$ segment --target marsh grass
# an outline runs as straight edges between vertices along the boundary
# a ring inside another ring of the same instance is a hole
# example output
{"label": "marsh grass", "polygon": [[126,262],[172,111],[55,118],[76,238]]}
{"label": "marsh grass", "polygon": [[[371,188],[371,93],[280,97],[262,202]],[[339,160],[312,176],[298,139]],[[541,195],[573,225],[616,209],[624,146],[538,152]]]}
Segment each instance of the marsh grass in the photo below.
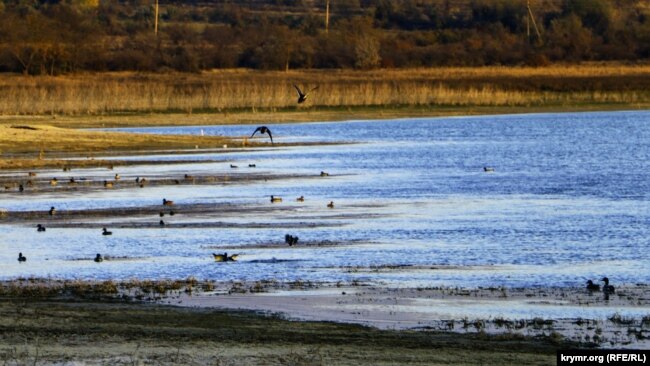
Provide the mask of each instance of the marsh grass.
{"label": "marsh grass", "polygon": [[306,108],[376,106],[521,106],[601,103],[647,103],[650,99],[650,66],[602,65],[581,65],[577,66],[554,66],[542,68],[518,67],[448,68],[383,70],[367,71],[339,70],[316,70],[281,72],[268,72],[248,70],[222,70],[197,74],[153,74],[119,73],[87,74],[53,77],[44,76],[30,77],[14,75],[0,79],[0,114],[11,115],[21,114],[34,115],[62,114],[66,115],[93,114],[113,114],[123,112],[209,112],[232,113],[265,111],[276,112],[299,109],[296,103],[297,96],[292,85],[297,84],[307,88],[319,86],[309,97]]}

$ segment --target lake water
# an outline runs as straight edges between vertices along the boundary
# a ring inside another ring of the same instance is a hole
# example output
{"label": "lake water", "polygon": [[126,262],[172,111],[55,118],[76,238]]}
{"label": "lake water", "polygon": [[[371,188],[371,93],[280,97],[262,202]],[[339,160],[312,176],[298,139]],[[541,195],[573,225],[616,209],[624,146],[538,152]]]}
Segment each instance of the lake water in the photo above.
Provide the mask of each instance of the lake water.
{"label": "lake water", "polygon": [[[314,175],[326,170],[331,176],[221,185],[187,185],[69,193],[20,194],[3,192],[0,196],[0,207],[10,210],[34,210],[121,207],[159,204],[163,196],[179,204],[229,202],[244,206],[269,206],[269,195],[281,195],[293,210],[265,212],[243,216],[175,217],[178,222],[214,221],[270,224],[270,228],[114,228],[112,237],[101,237],[96,229],[54,228],[39,234],[32,226],[0,224],[0,279],[22,276],[95,279],[164,278],[195,278],[221,280],[256,280],[367,281],[395,286],[506,286],[511,287],[582,286],[586,280],[607,276],[616,284],[650,283],[650,111],[618,112],[541,114],[297,124],[268,124],[276,142],[344,141],[349,144],[255,149],[251,151],[154,156],[159,160],[192,159],[197,163],[178,165],[142,165],[105,170],[97,169],[43,172],[45,176],[113,175],[118,171],[125,179],[150,175],[216,174],[230,171],[230,163],[238,164],[244,172],[249,163],[256,163],[255,173]],[[140,132],[249,136],[255,125],[125,129]],[[221,246],[255,246],[237,251],[242,255],[237,263],[216,264],[210,255]],[[330,241],[338,245],[307,248],[289,248],[282,243],[287,232],[299,236],[301,242]],[[96,253],[133,258],[97,264],[88,260]],[[20,250],[28,256],[28,263],[18,264],[15,257]],[[302,227],[303,222],[326,222],[328,226]],[[398,266],[377,272],[370,266]],[[259,248],[267,243],[278,243],[277,248]],[[306,198],[304,203],[293,202],[301,194]],[[281,223],[292,223],[296,228],[279,227]],[[325,207],[328,201],[335,201],[335,209]],[[494,167],[494,172],[484,172],[484,166]]]}

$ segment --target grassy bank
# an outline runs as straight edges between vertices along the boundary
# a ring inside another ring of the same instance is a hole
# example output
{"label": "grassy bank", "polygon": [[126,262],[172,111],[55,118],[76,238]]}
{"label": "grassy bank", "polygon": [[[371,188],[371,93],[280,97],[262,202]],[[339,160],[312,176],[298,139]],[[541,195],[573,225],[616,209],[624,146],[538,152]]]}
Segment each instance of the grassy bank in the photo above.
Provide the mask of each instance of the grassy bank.
{"label": "grassy bank", "polygon": [[252,313],[234,312],[206,309],[186,309],[164,306],[105,302],[37,300],[25,298],[1,298],[0,303],[0,360],[9,364],[43,364],[74,361],[94,363],[127,364],[153,363],[158,364],[252,364],[278,365],[297,364],[303,365],[464,364],[540,365],[552,363],[555,358],[555,349],[566,345],[556,343],[551,339],[532,339],[515,336],[490,337],[484,334],[470,335],[404,331],[383,331],[351,325],[315,322],[291,322],[272,316],[260,316]]}
{"label": "grassy bank", "polygon": [[[456,107],[565,107],[589,105],[649,106],[650,102],[650,65],[604,65],[553,66],[540,68],[520,67],[447,68],[379,70],[371,71],[339,70],[309,70],[282,72],[243,70],[222,70],[197,74],[152,74],[118,73],[71,75],[58,77],[6,76],[0,80],[0,114],[9,115],[81,115],[85,114],[108,115],[124,112],[137,113],[166,112],[198,113],[221,113],[227,118],[228,114],[267,112],[294,112],[309,108],[326,111],[338,108],[359,107],[390,108],[408,106],[430,109]],[[298,84],[304,89],[319,88],[310,95],[307,104],[297,107],[297,95],[292,84]]]}

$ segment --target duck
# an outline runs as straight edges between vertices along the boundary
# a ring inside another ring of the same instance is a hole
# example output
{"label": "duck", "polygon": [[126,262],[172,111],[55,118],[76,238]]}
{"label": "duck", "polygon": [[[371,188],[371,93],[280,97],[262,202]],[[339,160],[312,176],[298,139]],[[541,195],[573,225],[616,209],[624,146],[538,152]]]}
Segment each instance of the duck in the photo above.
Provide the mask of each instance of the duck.
{"label": "duck", "polygon": [[322,171],[320,173],[321,178],[322,177],[329,176],[329,173]]}
{"label": "duck", "polygon": [[332,201],[330,201],[327,205],[328,208],[334,208],[334,202]]}
{"label": "duck", "polygon": [[102,235],[108,236],[106,235],[112,235],[112,232],[107,230],[107,229],[105,226],[102,230]]}
{"label": "duck", "polygon": [[592,280],[588,280],[586,283],[587,285],[586,287],[588,291],[600,291],[600,285],[596,284],[594,284]]}
{"label": "duck", "polygon": [[494,167],[484,166],[483,168],[484,172],[494,172],[495,170],[495,168]]}
{"label": "duck", "polygon": [[50,185],[52,186],[56,186],[58,183],[58,182],[57,178],[52,178],[50,181]]}
{"label": "duck", "polygon": [[77,183],[74,177],[71,177],[69,180],[69,184],[72,185],[76,184]]}
{"label": "duck", "polygon": [[165,222],[162,220],[159,221],[159,226],[165,226]]}
{"label": "duck", "polygon": [[257,127],[256,129],[250,137],[251,139],[259,130],[260,134],[268,134],[270,139],[273,145],[273,140],[271,131],[268,127],[264,126],[259,126],[261,127]]}
{"label": "duck", "polygon": [[45,232],[46,230],[46,229],[42,224],[38,224],[37,227],[37,232]]}
{"label": "duck", "polygon": [[33,177],[37,176],[37,173],[33,172],[28,172],[28,176]]}
{"label": "duck", "polygon": [[256,166],[256,164],[248,164],[248,167],[251,168],[255,168]]}
{"label": "duck", "polygon": [[313,88],[307,92],[303,92],[298,86],[294,84],[294,88],[297,90],[298,94],[298,98],[297,103],[300,104],[304,103],[307,99],[308,94],[312,92],[317,89],[318,89],[319,86],[317,86]]}
{"label": "duck", "polygon": [[239,255],[237,254],[233,254],[235,255],[228,256],[227,252],[222,253],[224,254],[219,254],[213,253],[213,256],[216,262],[221,262],[236,261]]}
{"label": "duck", "polygon": [[160,211],[159,214],[160,217],[164,217],[164,215],[165,215],[163,211]]}
{"label": "duck", "polygon": [[280,197],[275,196],[271,195],[270,197],[270,201],[273,203],[280,202],[282,202],[282,198]]}
{"label": "duck", "polygon": [[164,197],[163,200],[163,205],[167,206],[171,206],[174,205],[174,202],[169,200],[166,200]]}
{"label": "duck", "polygon": [[18,261],[21,262],[26,262],[26,258],[27,257],[23,256],[22,252],[20,252],[18,257]]}
{"label": "duck", "polygon": [[51,216],[55,215],[56,211],[56,208],[53,206],[52,206],[49,211],[49,215]]}
{"label": "duck", "polygon": [[286,243],[290,246],[292,246],[298,243],[299,237],[288,234],[286,234],[285,237],[285,243]]}
{"label": "duck", "polygon": [[604,282],[603,288],[603,292],[608,293],[613,293],[615,292],[615,288],[613,285],[609,285],[609,281],[608,277],[604,277],[600,280],[603,282]]}
{"label": "duck", "polygon": [[23,192],[24,191],[24,187],[23,184],[20,184],[19,187],[19,192]]}
{"label": "duck", "polygon": [[301,196],[297,198],[296,201],[300,202],[304,202],[304,196]]}
{"label": "duck", "polygon": [[238,166],[233,164],[230,164],[230,168],[234,168],[232,169],[237,168],[238,168]]}
{"label": "duck", "polygon": [[113,182],[109,182],[105,180],[104,179],[104,183],[103,184],[105,188],[113,188],[114,185]]}
{"label": "duck", "polygon": [[101,254],[99,253],[97,253],[95,259],[94,257],[94,262],[100,263],[98,262],[103,262],[104,259],[103,258]]}
{"label": "duck", "polygon": [[194,177],[190,175],[186,174],[184,175],[184,179],[189,180],[195,179],[194,178]]}

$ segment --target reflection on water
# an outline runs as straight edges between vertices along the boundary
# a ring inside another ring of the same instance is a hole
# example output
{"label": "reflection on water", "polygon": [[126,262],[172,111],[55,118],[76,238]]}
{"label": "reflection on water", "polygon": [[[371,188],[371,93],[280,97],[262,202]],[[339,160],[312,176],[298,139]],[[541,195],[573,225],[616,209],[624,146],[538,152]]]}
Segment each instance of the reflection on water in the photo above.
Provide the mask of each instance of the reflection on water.
{"label": "reflection on water", "polygon": [[[197,163],[178,165],[142,165],[105,170],[99,169],[42,172],[42,176],[80,176],[84,174],[110,178],[117,172],[125,179],[156,175],[213,174],[231,172],[230,163],[239,164],[239,172],[318,175],[320,171],[330,172],[330,177],[206,185],[181,185],[116,190],[24,195],[2,193],[0,207],[12,210],[43,210],[51,206],[64,209],[127,207],[159,204],[163,196],[180,204],[232,202],[239,205],[268,206],[270,194],[286,198],[282,205],[295,206],[295,210],[203,217],[176,217],[172,220],[276,223],[324,221],[341,225],[289,229],[304,243],[329,240],[339,245],[292,248],[283,245],[288,229],[271,225],[267,228],[112,228],[112,237],[102,237],[97,229],[53,228],[42,234],[24,225],[0,225],[0,278],[27,276],[77,278],[181,278],[190,276],[219,280],[256,280],[260,279],[330,281],[367,280],[403,286],[582,286],[587,279],[598,279],[605,274],[616,283],[649,283],[650,233],[650,111],[633,112],[550,114],[270,125],[276,142],[311,141],[347,141],[347,145],[267,148],[252,151],[156,156],[159,160],[192,159]],[[203,126],[189,127],[129,129],[144,132],[250,136],[253,126]],[[425,271],[349,271],[342,268],[384,265],[453,266]],[[240,262],[216,264],[210,255],[222,246],[242,246]],[[96,253],[130,258],[97,264],[91,261]],[[28,256],[27,263],[19,264],[15,258],[20,250]],[[484,173],[483,166],[494,167],[495,172]],[[325,207],[328,201],[335,201],[335,210]],[[359,214],[354,220],[337,214]],[[293,201],[303,194],[305,203]]]}

